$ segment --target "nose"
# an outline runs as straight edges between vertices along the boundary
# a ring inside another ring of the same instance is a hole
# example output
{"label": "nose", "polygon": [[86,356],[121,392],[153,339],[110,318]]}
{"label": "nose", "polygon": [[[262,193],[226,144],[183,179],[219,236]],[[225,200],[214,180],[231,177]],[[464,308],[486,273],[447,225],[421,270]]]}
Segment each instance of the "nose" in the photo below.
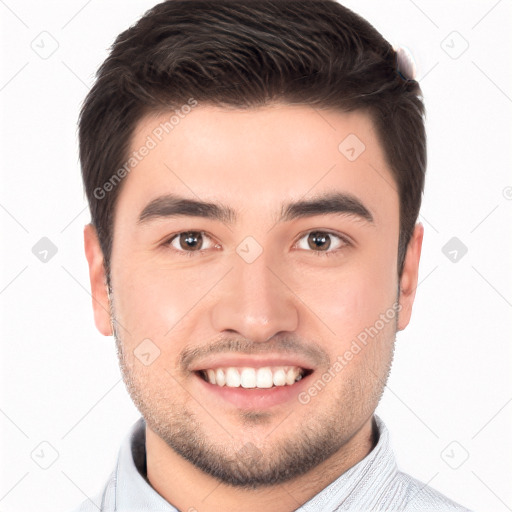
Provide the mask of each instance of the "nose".
{"label": "nose", "polygon": [[299,312],[297,308],[297,298],[287,286],[285,277],[273,268],[264,251],[254,262],[248,263],[236,255],[233,269],[221,282],[217,292],[218,299],[211,310],[211,322],[216,332],[235,332],[247,339],[256,342],[265,342],[279,333],[295,331],[298,326]]}

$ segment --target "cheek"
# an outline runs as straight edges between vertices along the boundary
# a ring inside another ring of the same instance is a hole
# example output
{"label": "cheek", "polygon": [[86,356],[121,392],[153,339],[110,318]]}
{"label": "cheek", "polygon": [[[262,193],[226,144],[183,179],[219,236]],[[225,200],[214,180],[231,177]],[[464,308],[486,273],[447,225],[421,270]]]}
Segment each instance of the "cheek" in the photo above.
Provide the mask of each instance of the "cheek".
{"label": "cheek", "polygon": [[202,267],[193,268],[173,263],[172,267],[161,262],[146,262],[130,266],[127,265],[114,274],[112,280],[116,318],[126,329],[123,342],[136,343],[145,338],[149,338],[161,342],[180,331],[187,323],[187,317],[193,315],[200,300],[226,270],[222,268]]}
{"label": "cheek", "polygon": [[351,265],[349,269],[340,268],[338,271],[331,269],[322,274],[317,273],[301,279],[300,291],[297,293],[303,301],[334,334],[337,339],[342,343],[348,342],[366,328],[375,324],[379,317],[391,308],[397,297],[397,277],[391,272],[389,262],[377,262],[373,265],[367,265],[363,263],[356,265]]}

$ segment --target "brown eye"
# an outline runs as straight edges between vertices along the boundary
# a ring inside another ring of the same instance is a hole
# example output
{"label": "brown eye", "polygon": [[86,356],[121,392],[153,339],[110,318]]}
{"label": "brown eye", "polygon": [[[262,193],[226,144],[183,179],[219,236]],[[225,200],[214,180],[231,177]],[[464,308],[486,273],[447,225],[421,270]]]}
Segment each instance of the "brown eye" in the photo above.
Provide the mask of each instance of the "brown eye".
{"label": "brown eye", "polygon": [[202,244],[203,238],[202,233],[198,232],[187,232],[179,234],[179,245],[181,249],[186,250],[192,250],[200,248]]}
{"label": "brown eye", "polygon": [[349,241],[340,235],[339,235],[325,231],[316,230],[318,231],[311,231],[303,236],[296,245],[297,248],[312,252],[317,255],[322,255],[325,253],[326,256],[336,253],[337,250],[350,245]]}
{"label": "brown eye", "polygon": [[320,232],[313,232],[309,234],[307,241],[310,248],[314,250],[328,250],[331,244],[330,235],[326,233]]}
{"label": "brown eye", "polygon": [[202,231],[185,231],[175,235],[166,242],[166,245],[171,246],[176,251],[180,253],[199,253],[204,250],[216,247],[211,238]]}

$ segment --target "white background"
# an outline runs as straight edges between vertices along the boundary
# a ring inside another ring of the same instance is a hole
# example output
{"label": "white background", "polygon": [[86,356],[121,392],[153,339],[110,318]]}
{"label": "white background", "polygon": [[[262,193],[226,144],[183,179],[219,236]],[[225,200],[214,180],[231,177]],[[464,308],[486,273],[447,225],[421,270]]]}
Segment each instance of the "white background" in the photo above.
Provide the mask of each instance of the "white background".
{"label": "white background", "polygon": [[[512,99],[511,46],[511,0],[449,1],[404,0],[390,1],[351,1],[344,3],[370,21],[391,43],[408,47],[414,54],[428,112],[429,164],[421,216],[425,234],[416,302],[411,325],[399,335],[393,372],[378,412],[389,428],[400,468],[475,511],[502,512],[512,509],[512,409],[511,358],[512,261],[511,224],[512,217],[511,130]],[[115,36],[137,20],[156,1],[72,0],[65,2],[0,0],[2,55],[0,70],[1,158],[0,222],[2,227],[2,271],[0,277],[1,331],[1,378],[0,425],[2,436],[0,503],[1,512],[51,512],[68,510],[100,489],[113,467],[120,442],[139,415],[120,380],[113,338],[102,337],[94,327],[82,232],[90,218],[82,188],[77,157],[76,123],[80,106]],[[46,264],[35,257],[31,248],[43,237],[48,237],[59,249]],[[454,264],[441,250],[455,236],[469,251]],[[43,60],[37,53],[51,49],[58,44],[54,54]]]}

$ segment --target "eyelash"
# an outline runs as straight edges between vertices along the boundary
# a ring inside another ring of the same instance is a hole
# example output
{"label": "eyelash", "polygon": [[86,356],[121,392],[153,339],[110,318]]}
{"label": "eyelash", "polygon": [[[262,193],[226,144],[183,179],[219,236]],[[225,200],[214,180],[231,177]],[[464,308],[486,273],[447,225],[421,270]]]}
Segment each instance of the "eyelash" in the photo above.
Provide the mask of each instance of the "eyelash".
{"label": "eyelash", "polygon": [[[313,229],[301,234],[294,246],[294,247],[307,235],[314,233],[328,234],[330,236],[338,237],[343,244],[342,247],[332,251],[317,251],[313,250],[305,252],[312,252],[315,256],[324,257],[336,256],[343,247],[352,245],[351,241],[348,238],[336,233],[326,230]],[[213,241],[213,237],[209,236],[205,231],[192,231],[184,231],[177,233],[166,239],[161,245],[165,248],[169,248],[174,239],[184,233],[199,233],[208,237]],[[173,251],[181,256],[190,258],[192,257],[201,256],[208,250],[190,251],[182,251],[172,248]]]}

